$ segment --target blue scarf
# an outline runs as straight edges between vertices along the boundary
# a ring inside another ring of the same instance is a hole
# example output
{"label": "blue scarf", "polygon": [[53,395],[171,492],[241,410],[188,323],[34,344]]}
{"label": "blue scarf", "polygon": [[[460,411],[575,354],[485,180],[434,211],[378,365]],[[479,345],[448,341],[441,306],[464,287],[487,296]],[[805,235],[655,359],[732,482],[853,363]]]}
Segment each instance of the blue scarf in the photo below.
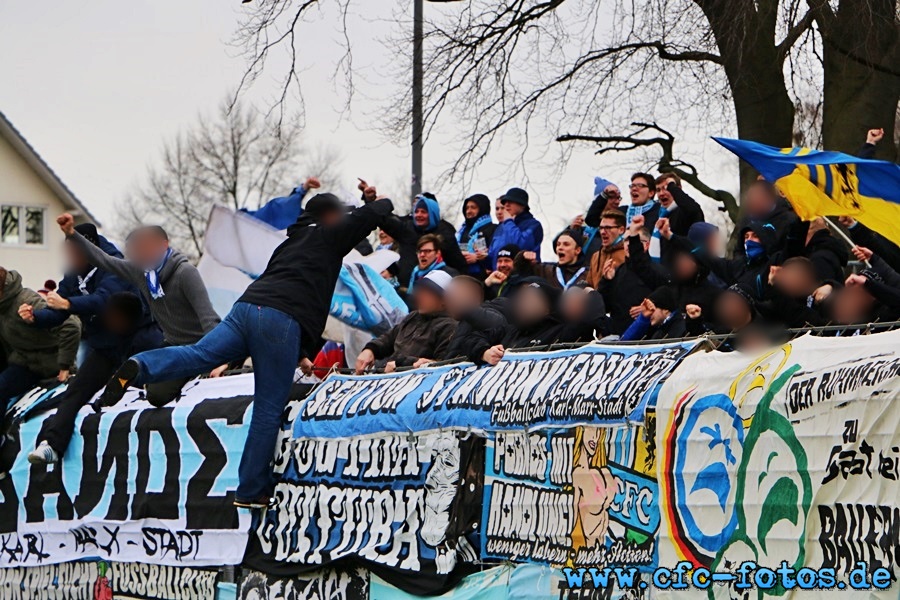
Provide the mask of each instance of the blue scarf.
{"label": "blue scarf", "polygon": [[170,257],[172,253],[172,249],[168,248],[160,263],[153,269],[145,270],[144,274],[147,286],[152,299],[158,299],[165,296],[164,291],[159,280],[159,275]]}
{"label": "blue scarf", "polygon": [[564,291],[568,290],[578,279],[585,271],[585,267],[579,268],[573,276],[567,281],[564,278],[562,270],[559,265],[556,268],[556,273],[557,279],[559,283]]}
{"label": "blue scarf", "polygon": [[746,240],[744,243],[745,249],[745,253],[748,263],[764,255],[766,251],[764,246],[760,243],[754,240]]}
{"label": "blue scarf", "polygon": [[[482,215],[475,220],[468,232],[467,250],[472,253],[474,250],[475,233],[481,228],[491,223],[492,221],[490,215]],[[466,231],[466,223],[464,222],[460,227],[456,235],[457,242],[460,243]]]}
{"label": "blue scarf", "polygon": [[630,205],[626,211],[626,227],[630,224],[634,216],[641,215],[651,210],[656,206],[656,202],[652,200],[648,200],[645,204],[640,206]]}
{"label": "blue scarf", "polygon": [[[661,235],[658,228],[654,227],[651,233],[651,238],[648,251],[649,256],[653,262],[658,263],[661,261]],[[659,215],[660,219],[665,218],[669,212],[667,208],[661,205],[660,204]]]}
{"label": "blue scarf", "polygon": [[412,294],[415,282],[429,273],[430,272],[445,267],[445,262],[441,259],[434,261],[431,265],[424,269],[422,269],[417,265],[412,272],[407,290],[407,294]]}

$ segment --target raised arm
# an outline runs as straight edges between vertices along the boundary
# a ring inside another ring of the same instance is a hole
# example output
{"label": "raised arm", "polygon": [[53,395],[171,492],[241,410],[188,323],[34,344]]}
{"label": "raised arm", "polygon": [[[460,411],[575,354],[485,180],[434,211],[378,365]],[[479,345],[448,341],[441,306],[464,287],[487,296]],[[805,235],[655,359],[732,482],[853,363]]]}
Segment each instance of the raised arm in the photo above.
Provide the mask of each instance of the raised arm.
{"label": "raised arm", "polygon": [[349,214],[338,224],[327,229],[334,243],[343,256],[350,252],[357,244],[377,227],[384,226],[392,214],[393,206],[389,199],[383,198],[366,204],[354,210]]}
{"label": "raised arm", "polygon": [[60,228],[67,237],[80,245],[86,256],[89,263],[94,266],[114,274],[138,286],[143,279],[143,272],[140,268],[126,260],[111,256],[90,242],[74,229],[74,219],[71,214],[66,213],[57,218]]}

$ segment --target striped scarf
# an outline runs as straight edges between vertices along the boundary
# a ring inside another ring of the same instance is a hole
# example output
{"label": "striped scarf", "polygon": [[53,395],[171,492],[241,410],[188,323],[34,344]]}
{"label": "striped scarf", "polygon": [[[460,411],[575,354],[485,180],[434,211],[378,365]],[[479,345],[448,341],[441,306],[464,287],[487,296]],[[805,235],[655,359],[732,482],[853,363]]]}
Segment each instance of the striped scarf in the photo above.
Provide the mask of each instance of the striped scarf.
{"label": "striped scarf", "polygon": [[[661,261],[661,235],[658,228],[654,227],[651,233],[651,237],[648,252],[650,257],[653,262],[658,263]],[[660,204],[659,213],[659,218],[661,219],[666,217],[669,213],[668,209]]]}

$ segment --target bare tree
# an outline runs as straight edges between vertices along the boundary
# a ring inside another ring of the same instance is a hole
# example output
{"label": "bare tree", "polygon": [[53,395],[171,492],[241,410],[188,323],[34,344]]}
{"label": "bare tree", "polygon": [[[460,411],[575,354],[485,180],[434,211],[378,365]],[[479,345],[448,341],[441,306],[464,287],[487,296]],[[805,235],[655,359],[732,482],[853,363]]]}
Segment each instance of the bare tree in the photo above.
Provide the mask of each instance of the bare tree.
{"label": "bare tree", "polygon": [[668,131],[654,123],[642,123],[637,122],[630,124],[636,129],[632,133],[620,135],[596,136],[569,134],[558,136],[557,141],[562,142],[580,141],[599,144],[596,154],[602,154],[612,152],[625,152],[641,148],[658,147],[660,157],[654,166],[661,172],[675,172],[683,180],[705,195],[720,204],[719,210],[726,212],[733,222],[737,222],[739,210],[739,206],[733,194],[724,190],[713,188],[702,180],[695,166],[675,157],[674,152],[675,137]]}
{"label": "bare tree", "polygon": [[118,226],[122,234],[141,224],[158,223],[165,227],[174,245],[194,259],[201,257],[207,218],[213,205],[221,204],[236,210],[244,208],[255,209],[274,197],[288,193],[305,175],[300,166],[313,169],[306,172],[326,179],[335,175],[334,170],[340,158],[335,151],[325,148],[302,151],[300,145],[301,128],[296,120],[274,123],[255,109],[224,101],[213,118],[201,117],[196,126],[165,143],[159,164],[149,168],[145,183],[123,202],[117,205]]}
{"label": "bare tree", "polygon": [[[504,133],[519,135],[525,148],[535,136],[550,141],[565,133],[576,137],[622,129],[622,124],[637,120],[673,123],[675,137],[699,129],[710,134],[733,135],[777,146],[790,146],[795,139],[795,123],[822,131],[803,135],[804,141],[822,141],[827,148],[853,152],[869,127],[883,127],[892,141],[900,90],[900,19],[895,0],[584,0],[472,0],[445,11],[428,11],[436,19],[426,25],[425,104],[426,133],[432,133],[438,125],[452,123],[459,141],[458,157],[447,174],[462,175],[481,162]],[[283,80],[282,102],[293,84],[299,87],[298,51],[293,42],[298,31],[323,5],[338,6],[344,16],[352,0],[258,0],[237,34],[249,58],[247,84],[262,71],[272,50],[286,47],[292,60]],[[408,89],[399,89],[387,107],[387,128],[399,136],[408,133],[411,103]],[[396,38],[398,72],[409,72],[411,39],[401,31]],[[883,141],[879,153],[886,159],[895,159],[897,146]],[[741,181],[750,182],[755,174],[742,164]],[[352,94],[352,76],[347,69],[348,89]],[[351,50],[350,36],[345,36],[348,55]]]}

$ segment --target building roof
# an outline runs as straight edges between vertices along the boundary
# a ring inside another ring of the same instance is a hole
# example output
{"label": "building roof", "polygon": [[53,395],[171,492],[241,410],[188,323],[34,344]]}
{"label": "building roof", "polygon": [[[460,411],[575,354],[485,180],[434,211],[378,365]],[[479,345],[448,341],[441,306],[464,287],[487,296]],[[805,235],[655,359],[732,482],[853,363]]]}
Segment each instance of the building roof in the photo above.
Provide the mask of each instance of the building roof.
{"label": "building roof", "polygon": [[4,114],[0,111],[0,136],[10,143],[12,147],[16,150],[46,185],[51,189],[64,205],[79,220],[90,220],[99,227],[99,223],[86,207],[62,181],[24,137],[7,118]]}

